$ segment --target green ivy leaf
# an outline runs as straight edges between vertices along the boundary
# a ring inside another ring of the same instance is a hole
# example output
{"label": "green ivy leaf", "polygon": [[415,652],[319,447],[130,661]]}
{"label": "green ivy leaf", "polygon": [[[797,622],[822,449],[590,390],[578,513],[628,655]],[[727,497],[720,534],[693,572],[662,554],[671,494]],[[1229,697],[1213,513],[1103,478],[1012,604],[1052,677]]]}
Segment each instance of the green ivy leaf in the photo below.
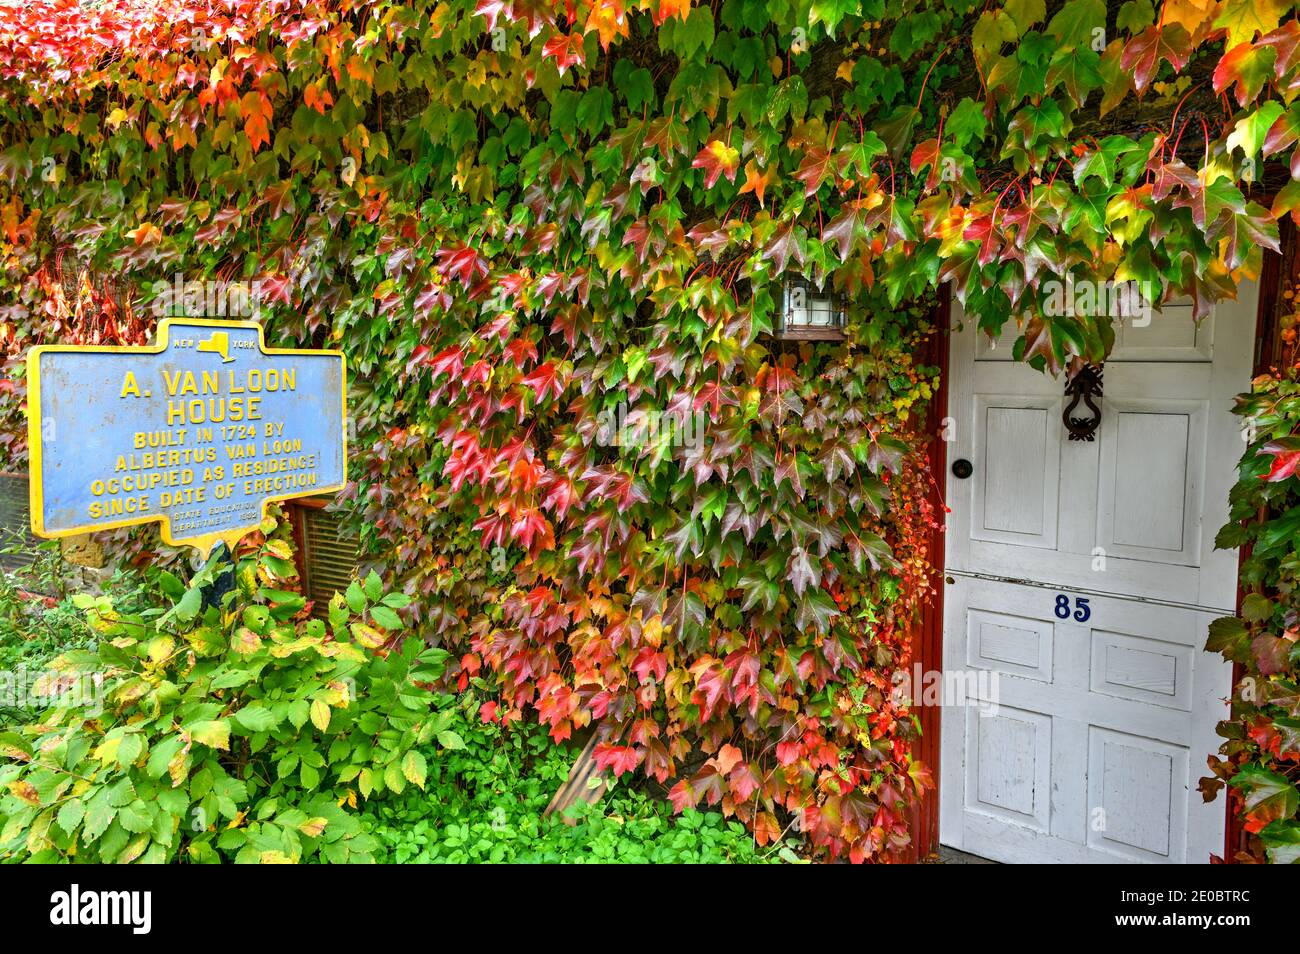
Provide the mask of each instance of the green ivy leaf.
{"label": "green ivy leaf", "polygon": [[1243,792],[1245,810],[1248,817],[1257,824],[1291,819],[1300,807],[1300,793],[1288,778],[1258,765],[1246,765],[1239,769],[1229,784]]}

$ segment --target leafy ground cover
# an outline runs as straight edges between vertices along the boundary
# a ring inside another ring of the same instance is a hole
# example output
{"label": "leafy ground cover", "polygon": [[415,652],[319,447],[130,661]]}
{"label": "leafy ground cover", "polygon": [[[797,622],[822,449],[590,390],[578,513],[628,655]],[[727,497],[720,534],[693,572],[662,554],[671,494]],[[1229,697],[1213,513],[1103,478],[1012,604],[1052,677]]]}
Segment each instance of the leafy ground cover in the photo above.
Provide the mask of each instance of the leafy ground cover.
{"label": "leafy ground cover", "polygon": [[581,803],[570,810],[568,820],[542,817],[546,805],[563,782],[579,747],[552,744],[544,729],[532,723],[503,727],[477,719],[477,697],[469,692],[449,704],[463,715],[456,725],[465,746],[429,757],[430,770],[426,791],[409,790],[398,798],[376,802],[368,809],[380,847],[376,855],[384,861],[426,863],[491,862],[763,863],[800,860],[789,842],[760,849],[744,826],[718,812],[688,809],[675,817],[668,803],[651,791],[620,782],[595,805]]}

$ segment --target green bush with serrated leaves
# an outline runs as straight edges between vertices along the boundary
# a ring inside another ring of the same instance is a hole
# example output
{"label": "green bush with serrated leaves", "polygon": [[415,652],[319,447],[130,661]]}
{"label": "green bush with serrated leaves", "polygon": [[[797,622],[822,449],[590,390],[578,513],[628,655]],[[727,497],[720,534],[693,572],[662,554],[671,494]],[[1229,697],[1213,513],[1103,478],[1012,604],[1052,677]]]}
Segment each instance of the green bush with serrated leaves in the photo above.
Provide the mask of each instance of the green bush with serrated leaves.
{"label": "green bush with serrated leaves", "polygon": [[109,596],[74,598],[99,641],[96,650],[74,649],[49,662],[51,703],[26,724],[0,733],[0,857],[10,862],[217,862],[373,861],[378,845],[358,808],[366,797],[425,786],[430,756],[454,716],[431,688],[443,674],[446,651],[398,638],[405,595],[386,593],[375,574],[333,599],[327,621],[302,619],[303,597],[282,588],[294,573],[271,520],[261,551],[238,562],[235,587],[214,606],[204,600],[225,565],[212,560],[186,585],[166,572],[154,574],[158,592],[153,608],[128,613]]}

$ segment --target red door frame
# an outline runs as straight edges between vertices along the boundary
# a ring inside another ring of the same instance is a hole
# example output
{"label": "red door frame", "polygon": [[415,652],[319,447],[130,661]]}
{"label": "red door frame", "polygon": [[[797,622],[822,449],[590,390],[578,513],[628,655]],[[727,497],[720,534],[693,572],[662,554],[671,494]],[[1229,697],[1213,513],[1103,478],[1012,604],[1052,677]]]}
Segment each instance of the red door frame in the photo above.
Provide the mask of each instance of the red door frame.
{"label": "red door frame", "polygon": [[[943,494],[947,469],[947,446],[941,435],[950,410],[948,389],[951,304],[949,285],[943,285],[932,317],[936,330],[927,343],[926,364],[939,369],[939,380],[927,417],[928,448],[927,463],[931,479],[929,499],[937,514],[946,514]],[[913,848],[910,859],[917,862],[936,852],[939,846],[939,790],[941,774],[940,708],[920,705],[917,709],[922,735],[914,746],[914,755],[931,771],[935,786],[925,793],[913,810]],[[923,672],[943,672],[943,629],[946,559],[943,526],[931,531],[928,550],[932,568],[933,594],[924,604],[912,640],[912,655],[908,662],[909,673],[918,664]],[[1295,261],[1295,229],[1283,223],[1282,255],[1265,252],[1259,283],[1254,374],[1262,373],[1272,365],[1276,354],[1278,308],[1284,265]],[[1237,850],[1245,847],[1246,835],[1225,794],[1225,860],[1231,862]],[[1242,667],[1234,665],[1233,684],[1243,676]],[[1238,586],[1238,610],[1243,595]]]}
{"label": "red door frame", "polygon": [[[931,531],[928,547],[933,593],[923,604],[919,621],[913,636],[908,671],[918,664],[923,672],[942,671],[943,627],[946,555],[943,526],[946,522],[945,482],[947,467],[947,445],[942,436],[949,410],[950,286],[944,283],[932,315],[935,331],[928,340],[924,364],[938,368],[938,383],[928,410],[926,432],[930,437],[927,450],[927,464],[931,483],[928,498],[938,525]],[[931,771],[935,787],[926,792],[913,810],[914,860],[921,860],[939,848],[940,708],[920,705],[916,710],[922,734],[914,747],[915,756]]]}

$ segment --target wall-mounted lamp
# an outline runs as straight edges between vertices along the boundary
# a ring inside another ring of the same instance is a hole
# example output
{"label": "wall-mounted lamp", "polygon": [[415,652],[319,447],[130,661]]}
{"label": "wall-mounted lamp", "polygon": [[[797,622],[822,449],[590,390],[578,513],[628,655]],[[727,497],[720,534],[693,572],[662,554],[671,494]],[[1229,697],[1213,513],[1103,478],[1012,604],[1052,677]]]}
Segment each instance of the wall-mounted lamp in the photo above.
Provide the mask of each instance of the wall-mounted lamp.
{"label": "wall-mounted lamp", "polygon": [[775,335],[778,339],[791,340],[819,340],[838,341],[844,338],[845,303],[843,298],[832,290],[822,288],[801,275],[786,280],[783,287],[783,300]]}

